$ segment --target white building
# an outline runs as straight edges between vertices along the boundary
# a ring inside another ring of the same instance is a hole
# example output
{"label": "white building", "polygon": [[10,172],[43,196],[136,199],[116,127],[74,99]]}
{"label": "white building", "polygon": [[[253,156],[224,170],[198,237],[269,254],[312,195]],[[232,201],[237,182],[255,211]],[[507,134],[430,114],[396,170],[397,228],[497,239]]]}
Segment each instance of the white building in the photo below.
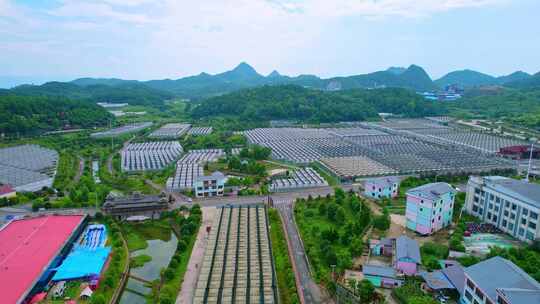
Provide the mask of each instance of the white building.
{"label": "white building", "polygon": [[226,178],[224,174],[218,171],[217,171],[208,176],[199,176],[196,181],[194,185],[195,194],[197,198],[204,197],[223,196],[224,192],[224,187],[226,180]]}
{"label": "white building", "polygon": [[467,186],[467,193],[465,207],[466,212],[479,218],[486,223],[490,223],[507,233],[520,240],[524,241],[531,242],[540,237],[540,225],[539,221],[540,207],[540,185],[527,182],[498,176],[480,177],[471,176]]}

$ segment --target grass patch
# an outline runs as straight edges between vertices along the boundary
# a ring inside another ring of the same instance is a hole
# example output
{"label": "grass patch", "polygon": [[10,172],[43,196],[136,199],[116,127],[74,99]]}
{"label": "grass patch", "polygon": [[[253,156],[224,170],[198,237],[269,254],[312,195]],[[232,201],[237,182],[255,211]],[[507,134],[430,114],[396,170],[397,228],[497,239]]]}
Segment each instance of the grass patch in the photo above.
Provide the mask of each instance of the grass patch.
{"label": "grass patch", "polygon": [[158,240],[169,241],[171,236],[171,229],[167,221],[164,218],[163,220],[153,221],[147,221],[140,223],[127,223],[122,225],[122,229],[129,248],[130,252],[147,248],[148,246],[147,240],[160,239]]}
{"label": "grass patch", "polygon": [[272,245],[272,251],[274,258],[278,284],[280,295],[280,303],[285,304],[293,304],[300,303],[297,292],[294,273],[291,262],[289,258],[288,246],[285,238],[282,223],[277,210],[273,209],[269,209],[270,230],[270,234]]}
{"label": "grass patch", "polygon": [[146,263],[151,261],[153,257],[143,254],[130,258],[130,267],[132,268],[136,268],[144,266]]}

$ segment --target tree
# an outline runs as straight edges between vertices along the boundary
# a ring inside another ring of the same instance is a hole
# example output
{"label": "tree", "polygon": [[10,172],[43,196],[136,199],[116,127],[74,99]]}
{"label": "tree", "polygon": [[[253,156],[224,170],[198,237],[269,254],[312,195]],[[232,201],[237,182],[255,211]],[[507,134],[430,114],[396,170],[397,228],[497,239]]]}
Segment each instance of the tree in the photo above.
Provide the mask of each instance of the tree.
{"label": "tree", "polygon": [[356,291],[360,298],[363,304],[364,303],[370,303],[373,299],[375,295],[375,289],[372,283],[368,280],[364,279],[356,285]]}

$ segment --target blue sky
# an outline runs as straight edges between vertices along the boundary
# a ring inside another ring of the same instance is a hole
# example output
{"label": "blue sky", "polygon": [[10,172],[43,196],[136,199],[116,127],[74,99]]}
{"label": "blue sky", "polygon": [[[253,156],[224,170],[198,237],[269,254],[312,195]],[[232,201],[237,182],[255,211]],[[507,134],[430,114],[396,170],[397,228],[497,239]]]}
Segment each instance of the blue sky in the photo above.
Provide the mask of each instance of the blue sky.
{"label": "blue sky", "polygon": [[417,64],[425,68],[434,79],[452,70],[468,68],[495,75],[505,75],[517,70],[535,73],[540,71],[540,1],[536,0],[251,0],[214,0],[194,1],[172,0],[78,0],[0,0],[0,76],[54,80],[66,80],[82,76],[145,79],[177,78],[202,72],[216,73],[230,69],[242,61],[248,62],[264,75],[275,69],[287,75],[315,74],[325,77],[366,73],[394,66]]}

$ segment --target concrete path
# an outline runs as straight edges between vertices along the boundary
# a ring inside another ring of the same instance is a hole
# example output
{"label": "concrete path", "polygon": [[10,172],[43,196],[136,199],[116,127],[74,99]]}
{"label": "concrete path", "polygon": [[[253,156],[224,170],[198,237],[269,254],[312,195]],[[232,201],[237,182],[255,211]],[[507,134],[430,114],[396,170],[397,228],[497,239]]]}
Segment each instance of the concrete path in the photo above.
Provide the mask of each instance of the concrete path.
{"label": "concrete path", "polygon": [[74,184],[77,184],[80,180],[84,172],[85,166],[85,160],[83,157],[79,156],[79,162],[78,171],[76,175],[74,177]]}
{"label": "concrete path", "polygon": [[179,294],[176,300],[176,304],[192,303],[201,266],[204,256],[204,252],[207,241],[207,236],[206,227],[212,225],[215,216],[217,212],[217,209],[213,207],[202,207],[202,223],[197,236],[187,268],[181,287]]}

